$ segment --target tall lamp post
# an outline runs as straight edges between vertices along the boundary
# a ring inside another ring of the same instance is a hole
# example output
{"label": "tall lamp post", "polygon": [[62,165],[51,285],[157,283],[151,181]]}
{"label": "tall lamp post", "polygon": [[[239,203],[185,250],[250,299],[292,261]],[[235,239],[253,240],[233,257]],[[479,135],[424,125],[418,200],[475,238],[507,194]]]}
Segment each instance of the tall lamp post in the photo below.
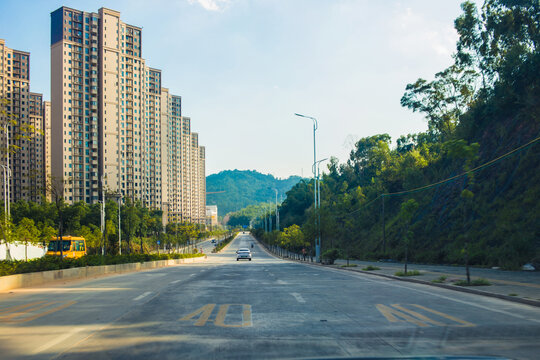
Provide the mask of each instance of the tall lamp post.
{"label": "tall lamp post", "polygon": [[7,182],[8,176],[7,177],[8,170],[6,169],[8,169],[6,165],[0,165],[2,167],[3,171],[3,175],[4,193],[4,210],[5,224],[7,227],[8,213],[8,205],[7,190],[8,186],[9,186]]}
{"label": "tall lamp post", "polygon": [[122,197],[123,197],[120,191],[114,196],[117,198],[118,204],[118,237],[119,255],[121,255],[122,254],[121,249],[121,205]]}
{"label": "tall lamp post", "polygon": [[276,217],[276,230],[279,231],[280,231],[279,218],[279,214],[278,203],[277,198],[278,200],[278,191],[275,187],[273,190],[274,190],[276,195],[275,197],[275,201]]}
{"label": "tall lamp post", "polygon": [[321,247],[321,228],[320,223],[321,225],[320,214],[320,179],[319,181],[320,174],[320,170],[319,166],[321,162],[328,160],[328,158],[326,158],[321,160],[317,161],[313,164],[314,169],[314,171],[316,167],[316,181],[315,186],[317,189],[316,211],[317,221],[317,233],[318,239],[317,244],[318,242],[320,249]]}
{"label": "tall lamp post", "polygon": [[[316,175],[316,171],[315,167],[316,159],[316,131],[318,127],[317,119],[313,117],[295,113],[295,115],[301,117],[311,119],[313,122],[313,141],[314,163],[313,169],[314,187],[314,208],[317,209],[317,196]],[[320,262],[320,243],[319,243],[316,238],[315,244],[316,252],[316,262]]]}

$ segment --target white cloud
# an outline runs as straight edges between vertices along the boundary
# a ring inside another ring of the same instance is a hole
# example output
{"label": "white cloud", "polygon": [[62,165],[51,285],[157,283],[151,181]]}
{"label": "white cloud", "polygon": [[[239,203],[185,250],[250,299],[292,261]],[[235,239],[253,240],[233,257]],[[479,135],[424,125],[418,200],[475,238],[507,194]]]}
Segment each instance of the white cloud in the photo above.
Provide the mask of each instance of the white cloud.
{"label": "white cloud", "polygon": [[190,4],[197,3],[201,6],[206,10],[211,11],[221,11],[228,5],[230,1],[228,0],[189,0]]}
{"label": "white cloud", "polygon": [[423,53],[426,55],[431,54],[443,57],[449,57],[455,49],[455,45],[457,38],[457,34],[453,26],[446,23],[442,23],[424,14],[419,13],[410,8],[405,8],[395,14],[392,20],[393,27],[392,34],[392,46],[403,54],[416,57]]}

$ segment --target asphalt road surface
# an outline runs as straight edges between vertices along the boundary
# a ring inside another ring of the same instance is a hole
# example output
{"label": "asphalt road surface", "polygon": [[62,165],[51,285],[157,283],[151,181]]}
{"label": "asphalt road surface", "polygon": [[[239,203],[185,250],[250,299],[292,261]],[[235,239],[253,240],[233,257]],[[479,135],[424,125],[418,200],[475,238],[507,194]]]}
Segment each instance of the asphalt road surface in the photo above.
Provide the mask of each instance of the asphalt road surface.
{"label": "asphalt road surface", "polygon": [[[269,255],[248,235],[240,235],[221,254],[209,254],[207,263],[191,264],[44,287],[15,290],[0,294],[0,359],[178,359],[183,358],[208,359],[318,358],[420,355],[491,355],[519,359],[537,359],[540,352],[540,309],[529,306],[417,284],[407,283],[339,270],[278,260]],[[241,247],[249,247],[254,242],[253,261],[236,261],[235,250]]]}

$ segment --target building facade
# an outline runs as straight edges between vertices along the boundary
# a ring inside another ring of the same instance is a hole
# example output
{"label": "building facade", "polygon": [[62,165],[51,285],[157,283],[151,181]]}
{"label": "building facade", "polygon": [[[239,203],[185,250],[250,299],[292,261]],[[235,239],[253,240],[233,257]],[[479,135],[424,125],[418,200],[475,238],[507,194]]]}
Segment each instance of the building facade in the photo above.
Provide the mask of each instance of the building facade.
{"label": "building facade", "polygon": [[12,49],[6,46],[5,40],[0,39],[0,96],[1,102],[0,125],[2,136],[0,136],[1,157],[0,163],[3,167],[0,171],[3,183],[6,180],[6,196],[9,201],[14,202],[19,200],[40,201],[45,189],[44,120],[42,94],[30,92],[30,53]]}
{"label": "building facade", "polygon": [[206,208],[206,225],[210,227],[214,227],[218,225],[218,209],[217,205],[207,205]]}
{"label": "building facade", "polygon": [[[193,209],[193,204],[202,205],[205,194],[185,192],[203,189],[200,178],[201,149],[192,146],[190,128],[185,134],[185,121],[181,114],[181,99],[162,87],[162,74],[160,70],[148,67],[142,56],[142,28],[121,22],[119,12],[102,7],[96,14],[63,7],[51,13],[51,173],[53,178],[61,179],[63,197],[68,204],[80,201],[94,203],[102,200],[103,193],[118,197],[123,201],[140,202],[148,208],[163,210],[167,220],[204,222],[204,217],[199,217],[200,209]],[[197,165],[196,173],[193,173],[192,161]]]}

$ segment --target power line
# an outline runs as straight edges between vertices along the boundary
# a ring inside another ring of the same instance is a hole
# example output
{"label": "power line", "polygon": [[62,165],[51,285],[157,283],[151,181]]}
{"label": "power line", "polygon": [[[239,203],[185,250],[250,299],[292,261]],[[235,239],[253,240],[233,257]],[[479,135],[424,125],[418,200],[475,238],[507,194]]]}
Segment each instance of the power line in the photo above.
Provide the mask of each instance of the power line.
{"label": "power line", "polygon": [[397,192],[389,193],[384,193],[379,196],[406,195],[405,194],[416,192],[427,189],[450,182],[471,173],[475,172],[493,164],[506,158],[530,146],[539,140],[540,140],[540,137],[537,138],[507,153],[485,163],[472,169],[455,176],[442,180],[438,182],[414,189]]}
{"label": "power line", "polygon": [[343,217],[351,215],[361,210],[374,202],[380,198],[394,196],[404,195],[432,188],[453,181],[466,175],[470,173],[476,172],[484,168],[494,164],[512,155],[529,147],[535,143],[540,140],[540,137],[538,137],[525,144],[509,152],[487,162],[472,169],[452,177],[427,185],[413,189],[396,192],[388,193],[384,193],[379,195],[375,198],[367,203],[362,205],[361,207],[340,217]]}

